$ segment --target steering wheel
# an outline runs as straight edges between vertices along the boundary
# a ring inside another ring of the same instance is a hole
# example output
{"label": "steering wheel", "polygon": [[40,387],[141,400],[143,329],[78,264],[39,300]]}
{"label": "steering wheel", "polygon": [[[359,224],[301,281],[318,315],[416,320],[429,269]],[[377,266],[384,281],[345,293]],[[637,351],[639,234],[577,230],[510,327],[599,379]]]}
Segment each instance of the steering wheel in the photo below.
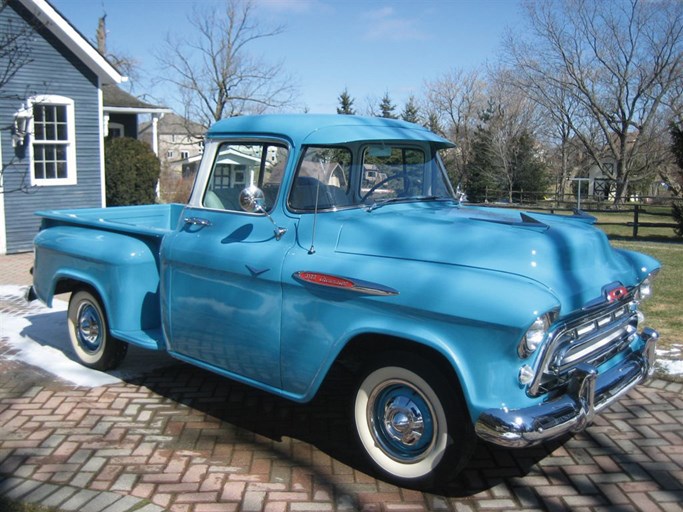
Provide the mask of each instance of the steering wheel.
{"label": "steering wheel", "polygon": [[405,173],[395,173],[388,176],[377,183],[370,188],[367,193],[364,194],[361,199],[361,202],[365,202],[366,199],[376,190],[387,182],[397,178],[405,177]]}

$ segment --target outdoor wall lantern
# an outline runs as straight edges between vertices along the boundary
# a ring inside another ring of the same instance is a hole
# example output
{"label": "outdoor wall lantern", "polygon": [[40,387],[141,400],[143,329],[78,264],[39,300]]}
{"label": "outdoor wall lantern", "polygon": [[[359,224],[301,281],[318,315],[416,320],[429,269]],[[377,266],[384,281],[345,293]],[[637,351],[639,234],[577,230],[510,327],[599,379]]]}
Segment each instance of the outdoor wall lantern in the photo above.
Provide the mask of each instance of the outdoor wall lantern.
{"label": "outdoor wall lantern", "polygon": [[14,121],[12,141],[12,145],[15,149],[18,146],[24,146],[26,141],[32,117],[32,108],[26,107],[23,103],[21,107],[17,112],[14,113]]}

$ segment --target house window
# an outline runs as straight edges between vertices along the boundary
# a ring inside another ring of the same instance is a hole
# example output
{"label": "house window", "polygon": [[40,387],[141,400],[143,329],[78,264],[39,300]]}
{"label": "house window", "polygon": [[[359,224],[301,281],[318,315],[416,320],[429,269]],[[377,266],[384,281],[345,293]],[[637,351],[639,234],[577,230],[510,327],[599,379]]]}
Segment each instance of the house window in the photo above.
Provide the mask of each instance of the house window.
{"label": "house window", "polygon": [[33,117],[32,122],[30,156],[32,171],[32,186],[66,185],[76,184],[76,170],[74,104],[73,100],[59,96],[38,96],[29,99],[28,103],[32,108]]}
{"label": "house window", "polygon": [[189,151],[181,151],[181,159],[185,159],[189,158]]}
{"label": "house window", "polygon": [[174,157],[174,151],[172,150],[168,150],[166,154],[166,157],[169,158],[169,159]]}
{"label": "house window", "polygon": [[114,138],[119,138],[124,136],[125,132],[123,124],[114,122],[109,122],[108,127],[108,137],[113,139]]}

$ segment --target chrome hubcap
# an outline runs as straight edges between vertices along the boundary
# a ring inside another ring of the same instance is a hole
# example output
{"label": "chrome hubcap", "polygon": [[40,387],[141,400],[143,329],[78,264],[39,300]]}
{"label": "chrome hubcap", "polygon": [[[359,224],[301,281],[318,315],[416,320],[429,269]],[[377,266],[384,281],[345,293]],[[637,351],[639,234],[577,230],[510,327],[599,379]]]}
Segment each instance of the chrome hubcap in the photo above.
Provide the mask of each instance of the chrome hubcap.
{"label": "chrome hubcap", "polygon": [[407,446],[411,446],[417,443],[423,435],[424,429],[424,425],[422,413],[416,403],[405,397],[399,397],[388,402],[385,409],[384,418],[384,424],[388,434],[393,439]]}
{"label": "chrome hubcap", "polygon": [[368,401],[367,410],[372,434],[375,444],[391,459],[405,463],[415,463],[427,457],[434,445],[436,426],[433,411],[428,401],[420,391],[410,383],[402,380],[391,380],[377,387],[371,394]]}

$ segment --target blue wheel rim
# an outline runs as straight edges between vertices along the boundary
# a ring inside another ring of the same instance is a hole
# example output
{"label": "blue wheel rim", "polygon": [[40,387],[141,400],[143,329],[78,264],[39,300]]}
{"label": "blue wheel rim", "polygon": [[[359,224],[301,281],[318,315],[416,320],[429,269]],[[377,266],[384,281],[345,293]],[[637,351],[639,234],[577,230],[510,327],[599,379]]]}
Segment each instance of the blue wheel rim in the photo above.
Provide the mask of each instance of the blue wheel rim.
{"label": "blue wheel rim", "polygon": [[77,318],[77,336],[79,344],[85,351],[92,354],[97,352],[102,347],[103,335],[102,321],[98,311],[91,303],[84,303],[79,307]]}
{"label": "blue wheel rim", "polygon": [[399,381],[386,384],[380,389],[373,392],[368,405],[373,435],[379,447],[391,458],[401,462],[414,463],[426,457],[434,443],[435,428],[433,411],[429,403],[418,389],[408,383]]}

